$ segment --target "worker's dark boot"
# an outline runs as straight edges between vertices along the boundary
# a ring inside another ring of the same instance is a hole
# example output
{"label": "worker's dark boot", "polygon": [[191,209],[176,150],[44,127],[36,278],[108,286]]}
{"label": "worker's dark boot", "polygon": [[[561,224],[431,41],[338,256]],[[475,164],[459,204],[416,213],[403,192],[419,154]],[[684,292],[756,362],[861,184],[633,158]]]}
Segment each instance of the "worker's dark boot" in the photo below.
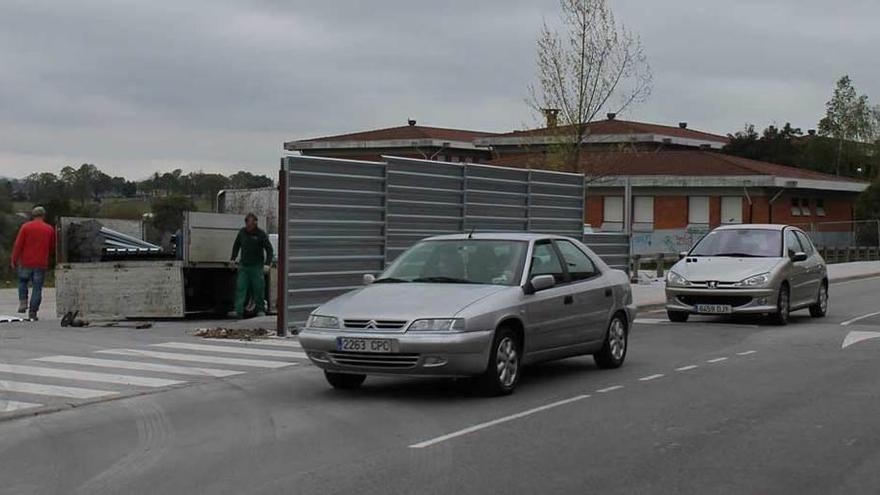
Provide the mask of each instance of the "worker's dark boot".
{"label": "worker's dark boot", "polygon": [[35,311],[29,311],[28,314],[28,318],[32,321],[38,321],[37,312]]}
{"label": "worker's dark boot", "polygon": [[20,301],[18,309],[18,313],[23,313],[27,312],[28,308],[28,301],[29,300],[25,299]]}

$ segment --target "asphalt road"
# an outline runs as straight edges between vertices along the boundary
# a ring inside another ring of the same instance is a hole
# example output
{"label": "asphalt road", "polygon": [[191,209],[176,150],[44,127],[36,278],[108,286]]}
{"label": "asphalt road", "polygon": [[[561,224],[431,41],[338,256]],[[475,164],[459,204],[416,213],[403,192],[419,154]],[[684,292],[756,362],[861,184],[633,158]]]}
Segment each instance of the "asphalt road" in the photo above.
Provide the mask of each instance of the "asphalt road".
{"label": "asphalt road", "polygon": [[[342,393],[329,389],[318,370],[295,357],[295,342],[255,345],[198,341],[180,326],[164,324],[149,332],[91,329],[82,333],[28,334],[23,327],[0,329],[0,364],[113,373],[121,370],[41,359],[61,355],[82,359],[156,362],[155,351],[201,356],[209,362],[161,361],[170,365],[201,366],[239,372],[230,376],[182,376],[160,371],[128,370],[133,377],[174,378],[184,383],[152,387],[61,378],[0,372],[0,384],[16,381],[65,386],[75,383],[88,390],[114,391],[109,397],[60,400],[18,392],[0,393],[0,398],[39,402],[39,407],[0,413],[0,493],[360,493],[719,493],[880,494],[880,339],[867,338],[842,348],[847,335],[865,337],[880,331],[880,314],[859,318],[880,311],[880,278],[832,285],[829,317],[817,320],[800,311],[787,327],[766,326],[757,320],[694,318],[686,324],[665,323],[662,313],[643,314],[633,330],[627,363],[619,370],[601,371],[586,357],[530,368],[516,394],[503,398],[485,398],[471,392],[465,382],[370,378],[360,392]],[[291,366],[263,368],[219,361],[218,357],[284,362]],[[227,348],[277,351],[273,354],[229,352]],[[107,349],[127,349],[136,353],[108,354]],[[28,411],[46,412],[40,415],[13,418]]]}

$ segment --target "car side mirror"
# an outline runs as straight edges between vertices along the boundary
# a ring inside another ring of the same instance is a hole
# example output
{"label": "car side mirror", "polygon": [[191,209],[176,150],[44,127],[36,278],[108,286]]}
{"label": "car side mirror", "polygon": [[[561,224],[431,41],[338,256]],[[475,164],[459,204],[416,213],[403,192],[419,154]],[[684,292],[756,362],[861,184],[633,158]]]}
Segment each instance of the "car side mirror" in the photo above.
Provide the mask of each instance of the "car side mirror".
{"label": "car side mirror", "polygon": [[363,275],[363,284],[366,285],[371,285],[376,279],[376,277],[372,274],[368,273]]}
{"label": "car side mirror", "polygon": [[686,258],[688,255],[688,251],[682,251],[678,253],[679,259],[680,260]]}
{"label": "car side mirror", "polygon": [[536,292],[550,288],[556,285],[556,281],[554,276],[548,274],[546,275],[539,275],[535,276],[531,279],[527,285],[526,290],[526,294],[532,294]]}
{"label": "car side mirror", "polygon": [[797,252],[793,254],[792,259],[793,262],[802,262],[807,260],[808,259],[808,255],[804,252]]}

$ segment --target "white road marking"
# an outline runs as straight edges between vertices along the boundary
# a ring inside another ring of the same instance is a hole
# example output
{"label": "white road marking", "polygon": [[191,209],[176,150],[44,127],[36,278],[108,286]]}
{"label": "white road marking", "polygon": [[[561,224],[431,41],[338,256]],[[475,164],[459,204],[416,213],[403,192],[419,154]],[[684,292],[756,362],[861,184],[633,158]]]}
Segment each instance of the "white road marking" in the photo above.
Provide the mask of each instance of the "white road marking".
{"label": "white road marking", "polygon": [[235,340],[215,338],[207,338],[203,340],[210,341],[211,343],[234,344],[238,344],[258,346],[267,346],[291,348],[301,349],[301,346],[297,340],[288,340],[283,338],[271,339],[245,340]]}
{"label": "white road marking", "polygon": [[280,368],[294,365],[297,363],[266,360],[256,360],[224,357],[162,352],[136,349],[108,349],[96,351],[96,353],[126,356],[173,360],[239,366],[266,368]]}
{"label": "white road marking", "polygon": [[420,449],[428,447],[459,437],[494,426],[528,416],[557,407],[585,399],[591,397],[588,395],[580,395],[548,404],[531,409],[518,413],[468,427],[460,430],[425,441],[410,445],[409,448]]}
{"label": "white road marking", "polygon": [[57,386],[23,382],[0,380],[0,391],[9,392],[15,392],[28,394],[54,396],[81,399],[89,399],[115,395],[117,392],[96,390],[75,387]]}
{"label": "white road marking", "polygon": [[837,286],[846,285],[864,282],[869,281],[876,281],[879,277],[874,276],[868,277],[860,278],[852,280],[840,282],[831,282],[831,284]]}
{"label": "white road marking", "polygon": [[596,392],[599,393],[605,393],[624,388],[622,385],[617,385],[613,386],[597,390]]}
{"label": "white road marking", "polygon": [[244,348],[221,345],[210,345],[179,342],[165,342],[167,343],[154,344],[151,346],[172,349],[177,349],[195,351],[216,352],[254,356],[272,357],[276,357],[296,359],[308,359],[304,353],[269,349]]}
{"label": "white road marking", "polygon": [[880,338],[880,332],[856,331],[850,331],[846,336],[842,344],[841,348],[844,349],[847,347],[862,341],[878,338]]}
{"label": "white road marking", "polygon": [[705,361],[708,363],[715,363],[727,360],[729,358],[725,357],[718,357],[720,358],[716,358]]}
{"label": "white road marking", "polygon": [[667,319],[655,318],[636,318],[633,323],[642,324],[666,324],[671,322]]}
{"label": "white road marking", "polygon": [[647,376],[640,378],[639,377],[639,381],[649,381],[664,377],[666,375],[662,374],[654,374],[652,375]]}
{"label": "white road marking", "polygon": [[23,402],[8,400],[4,400],[0,399],[0,413],[5,412],[9,412],[24,409],[28,409],[42,406],[42,404]]}
{"label": "white road marking", "polygon": [[35,361],[92,366],[106,368],[131,369],[131,370],[150,371],[174,374],[196,376],[221,377],[225,377],[243,374],[246,372],[212,368],[190,367],[151,363],[127,361],[107,359],[100,359],[84,357],[58,355],[60,356],[51,356],[32,359]]}
{"label": "white road marking", "polygon": [[880,311],[876,312],[875,312],[856,317],[846,321],[840,323],[840,325],[845,326],[847,326],[858,321],[869,318],[875,316],[880,315]]}
{"label": "white road marking", "polygon": [[81,381],[87,381],[148,387],[162,387],[182,384],[187,382],[158,378],[144,377],[73,370],[19,365],[0,364],[0,373],[8,373],[12,374],[65,379]]}
{"label": "white road marking", "polygon": [[692,370],[698,368],[698,366],[696,365],[689,365],[678,368],[676,368],[675,371],[687,371]]}
{"label": "white road marking", "polygon": [[747,350],[749,351],[739,352],[738,351],[737,355],[742,356],[744,356],[756,353],[758,351],[752,350]]}

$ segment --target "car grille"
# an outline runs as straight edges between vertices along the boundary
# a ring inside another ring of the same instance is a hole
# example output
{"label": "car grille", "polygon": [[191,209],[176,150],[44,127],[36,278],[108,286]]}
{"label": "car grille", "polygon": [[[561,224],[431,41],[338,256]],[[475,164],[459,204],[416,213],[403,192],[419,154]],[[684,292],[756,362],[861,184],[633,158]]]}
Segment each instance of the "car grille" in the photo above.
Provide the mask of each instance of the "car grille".
{"label": "car grille", "polygon": [[749,296],[733,295],[681,295],[677,297],[683,304],[694,306],[700,304],[705,304],[728,305],[735,307],[743,306],[750,303],[753,298]]}
{"label": "car grille", "polygon": [[419,354],[379,354],[348,352],[329,352],[329,356],[336,364],[362,367],[394,369],[403,369],[415,367],[419,359]]}
{"label": "car grille", "polygon": [[404,320],[385,320],[381,319],[377,320],[365,319],[345,319],[344,324],[345,328],[351,329],[372,330],[380,331],[387,330],[399,330],[405,327],[408,321]]}

